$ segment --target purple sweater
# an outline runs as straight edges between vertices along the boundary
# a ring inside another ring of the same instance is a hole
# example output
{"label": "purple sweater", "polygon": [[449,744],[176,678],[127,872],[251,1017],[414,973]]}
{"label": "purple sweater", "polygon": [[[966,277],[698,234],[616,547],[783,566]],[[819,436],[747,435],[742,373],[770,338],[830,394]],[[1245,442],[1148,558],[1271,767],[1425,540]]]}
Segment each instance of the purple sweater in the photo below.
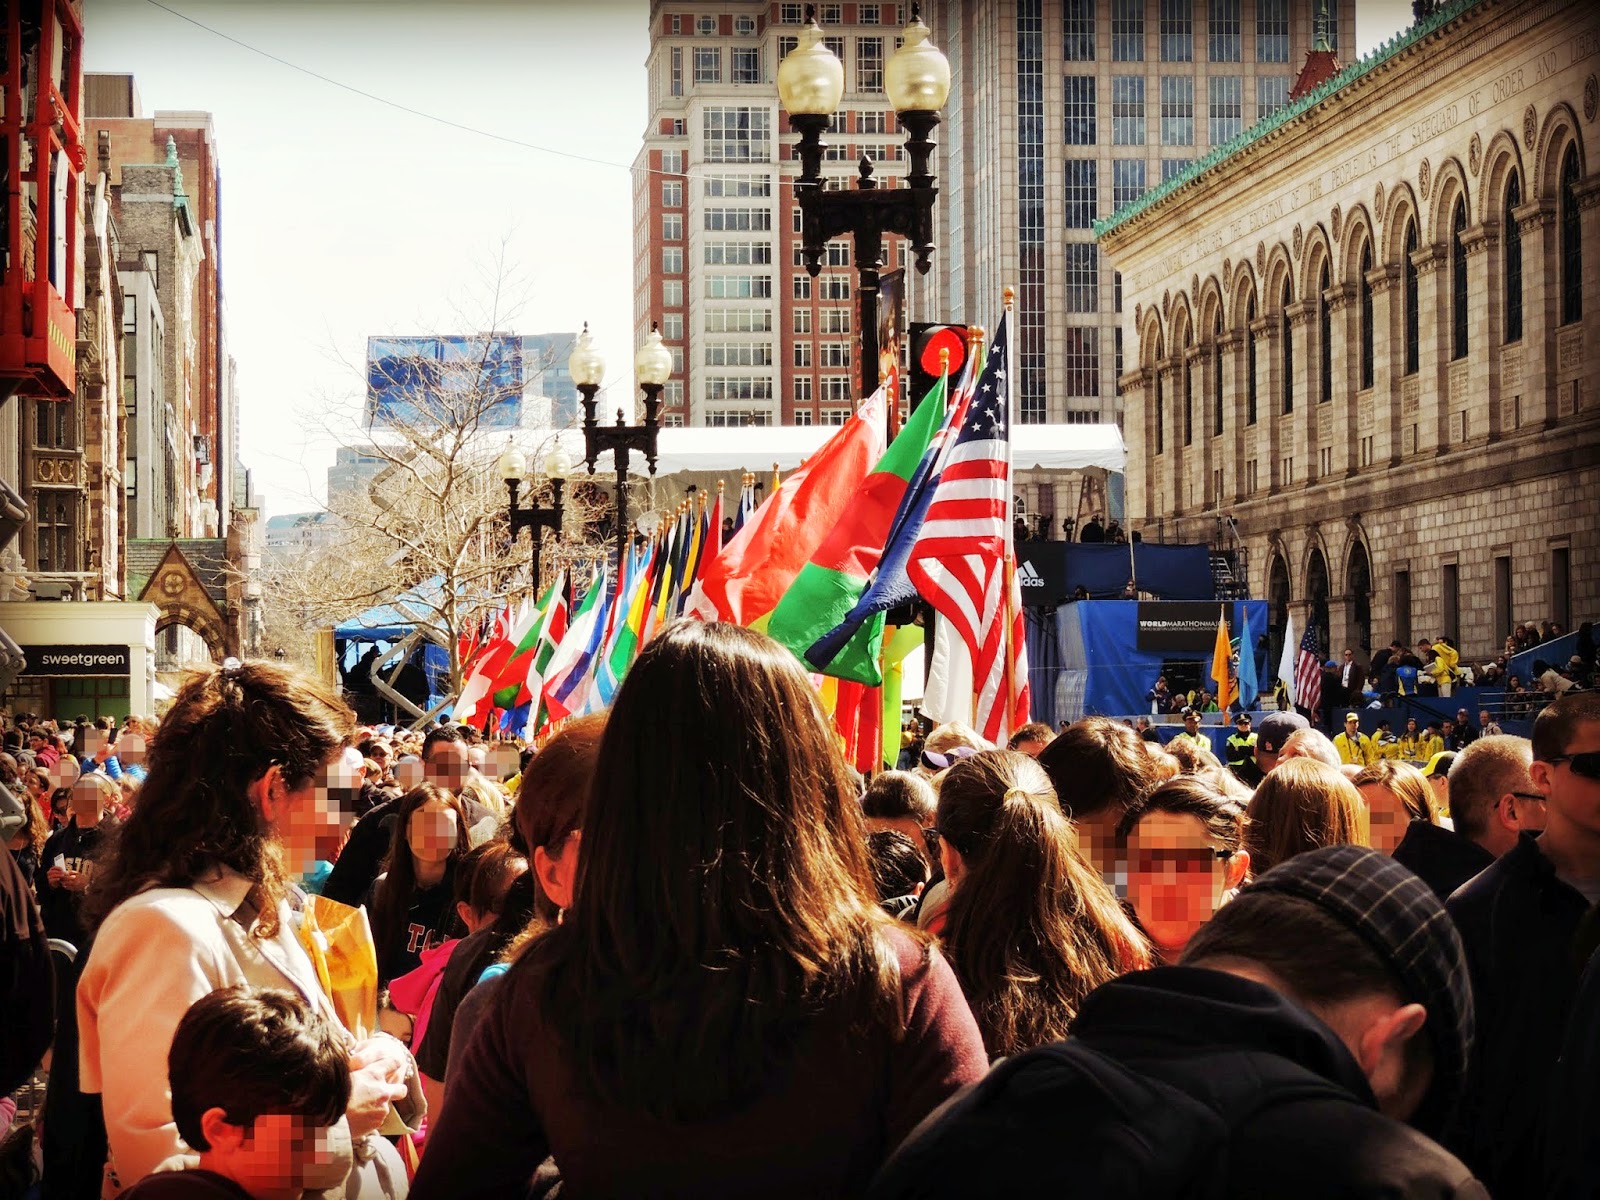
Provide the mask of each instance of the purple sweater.
{"label": "purple sweater", "polygon": [[781,1088],[724,1117],[694,1125],[670,1122],[580,1098],[563,1064],[557,1042],[537,1011],[532,971],[515,968],[503,978],[487,1014],[464,1047],[438,1126],[433,1128],[411,1194],[414,1199],[523,1196],[535,1167],[553,1153],[569,1196],[684,1196],[760,1195],[764,1199],[860,1195],[883,1160],[916,1124],[954,1091],[984,1075],[988,1062],[977,1027],[949,964],[901,931],[891,931],[900,960],[907,1027],[902,1039],[849,1037],[843,1030],[818,1031]]}

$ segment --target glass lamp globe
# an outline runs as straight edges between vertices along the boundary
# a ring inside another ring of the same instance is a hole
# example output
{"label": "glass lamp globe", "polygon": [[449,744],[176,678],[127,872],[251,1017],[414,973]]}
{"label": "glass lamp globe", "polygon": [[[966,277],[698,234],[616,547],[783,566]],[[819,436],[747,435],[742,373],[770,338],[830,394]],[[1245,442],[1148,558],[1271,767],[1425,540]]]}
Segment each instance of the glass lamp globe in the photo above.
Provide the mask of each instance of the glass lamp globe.
{"label": "glass lamp globe", "polygon": [[566,479],[571,470],[572,462],[561,443],[557,442],[546,458],[544,466],[545,474],[551,480]]}
{"label": "glass lamp globe", "polygon": [[498,468],[501,478],[506,481],[520,480],[524,477],[527,467],[525,456],[513,445],[509,445],[498,461]]}
{"label": "glass lamp globe", "polygon": [[569,372],[575,386],[599,386],[603,379],[605,371],[605,360],[593,343],[586,322],[568,362]]}
{"label": "glass lamp globe", "polygon": [[664,345],[658,329],[653,326],[644,343],[637,352],[634,365],[638,382],[642,385],[664,385],[670,377],[673,365],[672,353]]}
{"label": "glass lamp globe", "polygon": [[779,66],[777,80],[780,100],[785,110],[792,115],[831,115],[837,108],[844,92],[844,69],[840,59],[822,42],[822,32],[816,21],[812,22],[801,30],[796,48],[784,57]]}
{"label": "glass lamp globe", "polygon": [[930,31],[920,17],[916,15],[903,31],[904,45],[887,60],[885,76],[886,90],[892,106],[896,112],[941,110],[947,101],[951,84],[951,70],[947,57],[929,41]]}

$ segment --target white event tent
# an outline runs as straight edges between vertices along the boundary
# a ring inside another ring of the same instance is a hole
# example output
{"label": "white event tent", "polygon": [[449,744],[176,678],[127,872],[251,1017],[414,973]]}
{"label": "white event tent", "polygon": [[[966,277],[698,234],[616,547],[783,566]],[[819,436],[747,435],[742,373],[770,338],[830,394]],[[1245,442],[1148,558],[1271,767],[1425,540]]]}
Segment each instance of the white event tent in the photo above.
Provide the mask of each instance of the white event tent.
{"label": "white event tent", "polygon": [[[725,474],[746,471],[761,473],[775,468],[784,474],[797,468],[839,430],[837,426],[767,426],[663,428],[658,434],[657,476],[691,473]],[[1014,470],[1078,471],[1096,468],[1118,473],[1125,470],[1126,450],[1119,428],[1113,424],[1075,425],[1013,425],[1012,453]],[[574,474],[583,474],[584,444],[582,430],[566,430],[558,434],[563,448],[571,460],[580,464]],[[629,474],[648,475],[646,458],[636,451],[630,455]],[[609,451],[596,460],[596,475],[610,474],[615,471]]]}

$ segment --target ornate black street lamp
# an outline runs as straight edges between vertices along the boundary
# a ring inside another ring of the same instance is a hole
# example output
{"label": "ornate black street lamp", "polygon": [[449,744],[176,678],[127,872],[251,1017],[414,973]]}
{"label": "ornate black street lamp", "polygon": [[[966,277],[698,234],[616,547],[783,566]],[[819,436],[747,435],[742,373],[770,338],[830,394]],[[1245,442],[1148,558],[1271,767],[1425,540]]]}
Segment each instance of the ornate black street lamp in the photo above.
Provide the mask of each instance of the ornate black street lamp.
{"label": "ornate black street lamp", "polygon": [[593,475],[599,454],[611,450],[617,474],[616,506],[617,570],[623,570],[631,534],[628,518],[628,474],[632,450],[645,454],[651,476],[655,474],[659,428],[660,395],[671,374],[673,362],[670,350],[663,344],[657,325],[653,323],[651,332],[634,359],[635,375],[644,395],[645,419],[642,424],[626,424],[622,407],[617,410],[615,425],[600,425],[596,416],[596,396],[604,376],[605,362],[593,344],[586,323],[568,363],[571,377],[581,395],[584,412],[585,460],[588,472]]}
{"label": "ornate black street lamp", "polygon": [[540,565],[543,528],[551,529],[559,537],[564,517],[563,494],[565,479],[570,469],[570,460],[558,442],[546,458],[545,474],[551,485],[553,496],[549,507],[519,507],[519,492],[529,468],[524,455],[511,444],[501,457],[497,466],[509,492],[509,516],[511,537],[514,544],[521,529],[529,529],[532,541],[532,580],[535,597],[540,593]]}
{"label": "ornate black street lamp", "polygon": [[868,395],[877,388],[880,373],[877,308],[884,233],[896,233],[910,240],[919,273],[928,272],[933,248],[933,203],[938,193],[930,166],[931,136],[950,91],[951,75],[948,59],[928,41],[929,30],[920,17],[920,5],[912,4],[912,19],[903,32],[903,45],[886,62],[885,88],[901,127],[906,131],[910,168],[905,187],[880,188],[872,175],[872,161],[863,155],[855,190],[826,190],[820,169],[826,146],[821,140],[844,93],[844,70],[837,56],[825,45],[811,5],[797,47],[782,59],[777,78],[780,100],[800,138],[797,149],[803,166],[794,188],[802,214],[802,247],[807,271],[817,276],[829,239],[852,234],[858,278],[858,315],[862,353],[862,389]]}

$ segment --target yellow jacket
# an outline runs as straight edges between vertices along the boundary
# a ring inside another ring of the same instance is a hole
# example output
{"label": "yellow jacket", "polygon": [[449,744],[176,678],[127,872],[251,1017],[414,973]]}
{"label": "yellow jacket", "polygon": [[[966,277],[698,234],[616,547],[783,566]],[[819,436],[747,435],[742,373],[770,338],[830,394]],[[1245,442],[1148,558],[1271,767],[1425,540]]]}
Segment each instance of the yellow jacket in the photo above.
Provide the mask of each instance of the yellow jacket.
{"label": "yellow jacket", "polygon": [[1378,738],[1373,738],[1375,754],[1379,760],[1397,760],[1403,757],[1399,741],[1391,736],[1386,739]]}
{"label": "yellow jacket", "polygon": [[1417,756],[1417,761],[1426,762],[1435,754],[1444,752],[1447,748],[1441,736],[1436,735],[1429,737],[1424,737],[1419,740]]}
{"label": "yellow jacket", "polygon": [[1371,766],[1377,760],[1371,740],[1365,735],[1358,732],[1352,738],[1349,734],[1341,732],[1333,738],[1333,742],[1340,755],[1343,764],[1352,764],[1364,767]]}
{"label": "yellow jacket", "polygon": [[1426,761],[1420,752],[1421,740],[1420,735],[1402,734],[1398,739],[1396,744],[1398,748],[1397,753],[1399,758],[1410,761]]}
{"label": "yellow jacket", "polygon": [[1452,681],[1459,677],[1456,667],[1459,662],[1459,652],[1441,640],[1432,646],[1436,657],[1422,671],[1440,683]]}

